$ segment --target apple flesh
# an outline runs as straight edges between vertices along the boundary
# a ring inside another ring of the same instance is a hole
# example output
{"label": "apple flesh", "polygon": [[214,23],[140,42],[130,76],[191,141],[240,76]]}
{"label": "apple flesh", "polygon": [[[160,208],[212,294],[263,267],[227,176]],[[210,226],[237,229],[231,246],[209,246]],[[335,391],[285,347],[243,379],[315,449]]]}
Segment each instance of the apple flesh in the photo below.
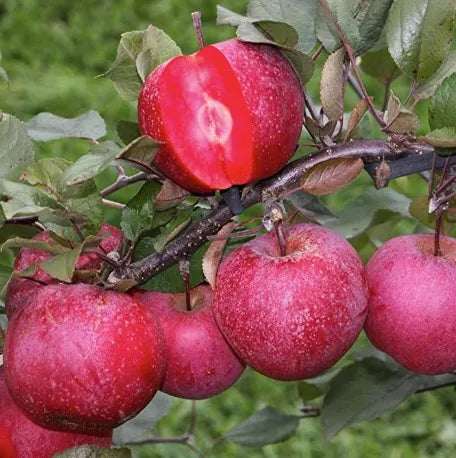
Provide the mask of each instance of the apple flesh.
{"label": "apple flesh", "polygon": [[46,428],[84,433],[96,433],[114,428],[134,416],[148,404],[155,394],[163,379],[166,362],[166,351],[162,330],[144,305],[128,294],[105,290],[95,286],[83,284],[68,285],[60,284],[41,287],[35,294],[33,300],[21,308],[10,323],[4,343],[4,359],[6,380],[13,399],[29,418],[39,425]]}
{"label": "apple flesh", "polygon": [[315,376],[330,367],[341,358],[354,342],[362,329],[367,312],[367,287],[362,262],[354,249],[344,238],[326,228],[311,224],[299,224],[284,229],[286,241],[286,256],[281,256],[275,233],[263,235],[236,249],[225,258],[219,268],[214,296],[215,316],[219,327],[240,358],[257,371],[269,377],[281,380],[297,380]]}
{"label": "apple flesh", "polygon": [[186,307],[185,293],[168,294],[150,291],[135,291],[134,296],[148,306],[151,312],[158,320],[164,332],[168,358],[165,376],[160,390],[177,397],[189,399],[205,399],[216,395],[224,391],[237,381],[244,369],[244,365],[233,352],[218,328],[213,315],[212,290],[208,285],[202,285],[190,290],[192,310],[187,312]]}
{"label": "apple flesh", "polygon": [[295,151],[302,128],[304,107],[302,88],[294,70],[282,53],[272,46],[247,43],[232,39],[227,41],[205,47],[193,55],[176,57],[161,65],[148,76],[139,96],[138,107],[139,126],[142,133],[164,143],[155,157],[155,162],[162,172],[183,188],[196,193],[207,193],[237,185],[252,182],[272,175],[282,168]]}
{"label": "apple flesh", "polygon": [[[7,291],[6,301],[7,318],[11,319],[12,317],[19,308],[33,297],[33,293],[43,285],[39,282],[44,282],[48,284],[60,282],[53,278],[38,266],[39,263],[50,259],[52,255],[48,252],[37,249],[27,248],[22,248],[19,252],[14,263],[14,270],[22,272],[32,265],[37,264],[34,274],[32,276],[36,281],[24,278],[16,278],[10,281]],[[103,237],[98,248],[103,253],[108,253],[116,249],[122,237],[122,232],[117,228],[111,225],[103,224],[97,236]],[[76,270],[100,270],[103,261],[94,253],[83,253],[79,258],[76,265]],[[32,238],[35,240],[46,242],[50,242],[50,236],[48,231],[43,231]]]}
{"label": "apple flesh", "polygon": [[365,328],[366,333],[371,342],[379,349],[385,352],[406,368],[415,372],[432,375],[453,371],[456,367],[456,239],[442,236],[440,241],[442,256],[434,257],[434,234],[413,234],[394,238],[387,242],[373,255],[366,268],[370,295],[369,302],[369,310]]}
{"label": "apple flesh", "polygon": [[0,457],[5,458],[52,458],[56,453],[75,446],[92,445],[109,447],[111,443],[112,431],[107,431],[99,435],[84,435],[75,433],[67,432],[54,431],[42,428],[29,420],[17,406],[11,397],[7,388],[4,375],[3,366],[0,366]]}

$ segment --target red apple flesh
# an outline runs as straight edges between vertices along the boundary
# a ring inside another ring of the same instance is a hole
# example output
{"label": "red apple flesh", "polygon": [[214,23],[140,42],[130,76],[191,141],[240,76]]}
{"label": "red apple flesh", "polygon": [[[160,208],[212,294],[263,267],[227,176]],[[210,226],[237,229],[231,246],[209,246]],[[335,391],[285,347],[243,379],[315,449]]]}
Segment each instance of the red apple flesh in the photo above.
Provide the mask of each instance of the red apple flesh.
{"label": "red apple flesh", "polygon": [[145,407],[155,394],[163,379],[166,361],[166,351],[162,330],[144,305],[129,295],[84,284],[67,285],[60,284],[41,287],[35,294],[33,300],[21,308],[10,323],[5,339],[4,350],[5,376],[12,397],[29,418],[42,427],[85,433],[95,433],[116,427],[132,417]]}
{"label": "red apple flesh", "polygon": [[134,296],[148,306],[153,314],[158,320],[164,332],[168,357],[165,377],[160,389],[166,393],[182,398],[191,399],[205,399],[216,395],[224,391],[237,381],[244,369],[244,365],[233,352],[218,328],[213,315],[212,291],[209,285],[201,285],[190,291],[192,310],[187,312],[186,307],[185,293],[168,294],[150,291],[135,291]]}
{"label": "red apple flesh", "polygon": [[442,256],[434,257],[434,234],[413,234],[394,238],[387,242],[373,255],[366,268],[370,295],[368,316],[366,321],[365,330],[370,341],[379,349],[387,353],[407,369],[420,373],[431,375],[454,371],[456,366],[456,238],[441,236],[441,246]]}
{"label": "red apple flesh", "polygon": [[90,445],[95,445],[109,447],[111,443],[112,431],[107,431],[98,436],[48,430],[41,427],[29,420],[17,406],[10,395],[5,382],[3,366],[0,366],[0,457],[5,458],[52,458],[56,453],[75,446]]}
{"label": "red apple flesh", "polygon": [[[16,278],[9,282],[6,298],[6,308],[8,317],[10,320],[19,307],[28,301],[36,290],[42,286],[39,282],[23,278]],[[48,260],[51,256],[50,252],[29,248],[22,248],[19,252],[14,263],[14,270],[22,272],[32,265]],[[103,224],[97,236],[103,237],[98,248],[103,253],[108,253],[116,249],[122,237],[122,232],[117,228],[111,225]],[[76,265],[76,270],[99,270],[102,265],[102,260],[94,253],[84,253],[79,258]],[[59,281],[53,278],[37,265],[35,272],[32,276],[36,280],[47,283],[58,283]],[[50,236],[48,231],[43,231],[32,238],[35,240],[46,242],[50,242]]]}
{"label": "red apple flesh", "polygon": [[275,233],[263,235],[236,249],[225,258],[219,268],[214,298],[215,317],[222,332],[240,357],[255,370],[269,377],[282,380],[299,380],[317,375],[330,367],[341,358],[354,342],[362,329],[367,312],[367,287],[362,262],[354,249],[344,238],[326,228],[311,224],[299,224],[284,229],[286,241],[286,256],[281,256]]}
{"label": "red apple flesh", "polygon": [[190,56],[179,56],[166,62],[153,71],[146,80],[139,97],[138,114],[141,133],[164,143],[154,160],[162,172],[182,187],[195,193],[205,193],[255,181],[273,174],[283,167],[295,150],[302,128],[304,106],[302,88],[294,70],[282,53],[272,46],[247,43],[233,39],[213,45],[207,46]]}

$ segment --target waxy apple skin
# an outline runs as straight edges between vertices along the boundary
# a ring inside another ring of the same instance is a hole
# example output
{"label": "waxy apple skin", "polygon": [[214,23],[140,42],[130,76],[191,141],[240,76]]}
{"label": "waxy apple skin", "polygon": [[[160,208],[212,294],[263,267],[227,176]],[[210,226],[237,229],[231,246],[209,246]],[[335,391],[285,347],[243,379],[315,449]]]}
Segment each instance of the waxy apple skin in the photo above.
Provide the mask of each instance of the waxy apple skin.
{"label": "waxy apple skin", "polygon": [[0,366],[0,457],[5,458],[52,458],[56,452],[60,452],[68,448],[85,445],[95,445],[109,447],[111,443],[112,431],[107,431],[98,436],[92,435],[85,435],[68,432],[54,431],[40,427],[28,419],[24,414],[17,406],[11,397],[7,388],[5,380],[3,366]]}
{"label": "waxy apple skin", "polygon": [[366,334],[372,343],[379,349],[387,353],[407,369],[415,372],[432,375],[453,371],[456,367],[456,238],[441,236],[441,243],[442,256],[434,257],[434,234],[411,234],[397,237],[387,242],[373,255],[366,268],[370,295],[369,302],[369,311],[365,327]]}
{"label": "waxy apple skin", "polygon": [[[8,317],[10,320],[19,308],[33,297],[33,293],[42,286],[39,282],[23,278],[16,278],[9,282],[6,298],[6,308]],[[19,252],[14,263],[14,270],[19,271],[23,271],[32,265],[48,260],[52,255],[48,252],[37,249],[29,248],[22,248]],[[111,225],[103,224],[97,236],[103,237],[98,248],[103,253],[108,253],[116,249],[122,238],[122,232],[117,228]],[[103,261],[94,253],[84,253],[79,258],[76,265],[76,269],[81,270],[100,270]],[[32,277],[37,280],[47,283],[58,283],[58,280],[53,278],[38,266],[37,266]],[[50,237],[48,231],[42,231],[32,238],[39,241],[50,242]]]}
{"label": "waxy apple skin", "polygon": [[204,399],[220,394],[236,382],[244,370],[244,365],[238,358],[228,344],[218,328],[213,315],[212,296],[212,291],[209,285],[202,285],[190,290],[191,302],[193,307],[191,311],[186,311],[185,294],[181,293],[167,294],[158,292],[137,290],[133,295],[148,306],[151,312],[158,320],[164,332],[166,342],[168,358],[167,367],[161,390],[174,396],[189,399]]}
{"label": "waxy apple skin", "polygon": [[286,240],[286,256],[281,257],[275,233],[270,233],[259,237],[233,251],[222,262],[219,268],[214,296],[214,309],[217,322],[221,330],[240,358],[257,371],[269,377],[281,380],[300,380],[317,375],[330,367],[341,358],[354,342],[362,329],[367,312],[367,288],[363,266],[356,252],[344,238],[326,228],[311,224],[299,224],[284,229]]}
{"label": "waxy apple skin", "polygon": [[105,290],[95,286],[83,284],[68,285],[60,284],[41,287],[35,294],[33,301],[22,307],[11,322],[5,339],[4,352],[5,376],[12,397],[29,418],[42,427],[85,433],[96,433],[116,427],[132,417],[145,407],[155,394],[163,379],[166,361],[166,351],[162,330],[143,304],[127,294]]}
{"label": "waxy apple skin", "polygon": [[295,151],[302,128],[304,107],[302,88],[294,69],[282,53],[272,46],[248,43],[235,39],[205,47],[191,56],[179,56],[161,65],[148,76],[140,94],[138,104],[138,116],[141,133],[164,143],[155,158],[156,163],[162,172],[182,187],[194,193],[207,193],[237,185],[252,182],[274,174],[285,165]]}

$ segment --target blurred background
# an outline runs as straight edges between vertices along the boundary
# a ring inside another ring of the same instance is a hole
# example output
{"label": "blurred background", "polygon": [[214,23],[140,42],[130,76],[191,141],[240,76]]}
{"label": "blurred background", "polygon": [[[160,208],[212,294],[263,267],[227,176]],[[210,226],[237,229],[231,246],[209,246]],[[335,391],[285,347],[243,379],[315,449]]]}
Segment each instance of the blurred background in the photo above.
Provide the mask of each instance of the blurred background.
{"label": "blurred background", "polygon": [[[149,23],[160,27],[173,38],[186,54],[197,50],[197,40],[192,28],[191,11],[202,11],[206,44],[233,37],[234,29],[216,26],[216,2],[205,0],[97,0],[81,0],[74,2],[63,0],[0,0],[0,38],[1,64],[9,75],[10,85],[0,82],[0,110],[14,115],[25,121],[44,110],[65,117],[75,117],[90,109],[97,110],[105,120],[108,128],[108,138],[116,139],[115,127],[118,120],[136,120],[136,105],[120,98],[109,80],[95,77],[107,70],[115,57],[120,34],[127,31],[145,29]],[[302,421],[296,435],[286,442],[261,449],[247,449],[221,441],[208,456],[225,457],[348,457],[352,458],[371,457],[407,458],[412,457],[456,457],[456,424],[453,419],[456,406],[455,388],[446,388],[439,391],[414,396],[391,414],[373,422],[356,425],[344,430],[328,443],[324,441],[319,419],[309,419]],[[197,403],[196,441],[206,451],[220,435],[262,407],[270,405],[288,413],[296,413],[301,405],[296,384],[273,381],[247,370],[237,385],[216,398]],[[180,435],[187,426],[190,407],[189,401],[175,400],[168,415],[158,424],[158,434],[166,436]],[[59,140],[38,145],[40,156],[56,155],[72,161],[89,150],[89,144],[82,140]],[[134,449],[139,457],[192,457],[191,450],[178,445],[157,445]],[[347,201],[362,194],[371,181],[364,174],[352,185],[330,198],[331,208],[341,209]],[[426,193],[426,185],[419,177],[397,179],[390,187],[410,197]],[[379,225],[380,239],[386,239],[403,232],[416,230],[416,225],[399,217],[393,224]],[[381,106],[384,89],[373,79],[366,76],[365,80],[369,92]],[[352,241],[366,261],[375,248],[374,244],[362,238]],[[319,75],[325,56],[324,52],[318,59],[317,71],[309,85],[310,92],[317,100]],[[402,99],[408,93],[410,82],[402,76],[392,84],[395,92]],[[245,12],[247,0],[221,0],[221,5],[241,13]],[[350,111],[358,99],[352,91],[348,90],[345,111]],[[98,179],[100,186],[114,179],[115,173],[110,170]],[[119,200],[127,200],[135,190],[131,189],[117,194]],[[422,117],[427,111],[427,102],[421,102],[416,110]],[[115,223],[119,214],[112,210],[106,218]],[[357,348],[365,346],[365,339],[362,335]]]}

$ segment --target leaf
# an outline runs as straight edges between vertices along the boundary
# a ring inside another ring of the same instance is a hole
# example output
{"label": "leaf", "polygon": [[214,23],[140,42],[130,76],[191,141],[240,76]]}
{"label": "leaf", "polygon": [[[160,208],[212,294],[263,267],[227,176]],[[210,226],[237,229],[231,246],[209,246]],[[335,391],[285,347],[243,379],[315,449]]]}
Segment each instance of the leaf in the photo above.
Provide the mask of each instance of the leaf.
{"label": "leaf", "polygon": [[431,100],[429,108],[429,124],[432,130],[434,130],[446,127],[456,127],[456,74],[452,74],[446,78],[436,90]]}
{"label": "leaf", "polygon": [[437,88],[442,82],[446,78],[456,72],[456,51],[450,51],[447,56],[444,62],[434,74],[430,77],[417,86],[415,91],[415,95],[421,98],[427,98],[432,96]]}
{"label": "leaf", "polygon": [[446,127],[434,130],[430,132],[423,137],[420,137],[420,139],[425,141],[429,144],[437,148],[452,148],[456,147],[456,127]]}
{"label": "leaf", "polygon": [[160,235],[153,238],[153,243],[154,247],[157,252],[162,252],[166,244],[179,234],[191,221],[192,213],[192,209],[188,209],[184,210],[181,210],[178,212],[176,217],[171,220],[165,225],[160,228]]}
{"label": "leaf", "polygon": [[288,51],[283,51],[284,55],[286,56],[293,66],[301,82],[301,85],[305,85],[311,78],[314,71],[315,65],[314,61],[310,57],[305,54]]}
{"label": "leaf", "polygon": [[[435,213],[429,213],[429,202],[427,196],[418,196],[413,199],[410,204],[409,211],[412,216],[425,226],[434,229],[435,227]],[[443,234],[450,235],[455,225],[455,220],[451,221],[451,214],[445,213],[442,219],[441,226],[441,231]]]}
{"label": "leaf", "polygon": [[393,122],[398,116],[401,110],[401,103],[398,97],[391,91],[388,101],[387,107],[385,115],[385,121],[387,125]]}
{"label": "leaf", "polygon": [[134,197],[128,202],[126,207],[123,209],[120,224],[126,238],[132,241],[136,241],[144,231],[151,228],[155,213],[154,204],[155,206],[155,200],[160,190],[160,185],[155,182],[146,182],[140,189]]}
{"label": "leaf", "polygon": [[289,48],[294,48],[298,42],[299,38],[298,34],[294,28],[286,23],[273,21],[266,21],[264,20],[253,23],[257,27],[277,44]]}
{"label": "leaf", "polygon": [[420,121],[417,115],[411,112],[407,111],[401,111],[394,121],[390,125],[385,128],[386,131],[397,133],[411,133],[416,131],[419,127]]}
{"label": "leaf", "polygon": [[250,0],[248,5],[247,14],[248,18],[254,19],[258,21],[271,21],[284,23],[294,28],[299,33],[299,39],[295,49],[304,53],[310,52],[313,48],[316,42],[314,21],[315,7],[314,1],[291,0]]}
{"label": "leaf", "polygon": [[37,115],[31,119],[26,123],[27,130],[31,138],[36,141],[47,141],[62,138],[82,138],[97,139],[106,135],[106,126],[104,121],[99,114],[99,113],[93,110],[90,110],[85,113],[75,118],[65,118],[57,116],[51,113],[44,112]]}
{"label": "leaf", "polygon": [[372,356],[345,367],[337,374],[331,382],[329,391],[325,397],[321,412],[321,416],[326,439],[330,439],[343,428],[358,421],[372,420],[393,409],[417,390],[422,385],[421,376],[405,370],[398,365],[391,365]]}
{"label": "leaf", "polygon": [[329,120],[338,121],[343,115],[343,104],[345,84],[344,75],[344,65],[345,49],[341,48],[328,57],[323,67],[320,84],[320,99],[325,114]]}
{"label": "leaf", "polygon": [[7,178],[14,179],[18,178],[23,170],[34,161],[34,155],[33,144],[27,132],[25,125],[17,118],[11,115],[0,112],[0,178]]}
{"label": "leaf", "polygon": [[316,399],[324,394],[324,390],[320,387],[307,381],[302,381],[298,383],[298,392],[301,399],[305,402],[310,401]]}
{"label": "leaf", "polygon": [[232,11],[222,6],[218,5],[216,6],[217,14],[217,20],[216,18],[217,25],[226,25],[237,26],[245,22],[254,22],[255,19],[247,17]]}
{"label": "leaf", "polygon": [[383,84],[387,84],[397,78],[400,74],[400,72],[390,55],[387,48],[383,48],[381,49],[367,53],[362,56],[360,67],[365,73],[375,78]]}
{"label": "leaf", "polygon": [[79,447],[75,447],[53,455],[53,458],[133,458],[130,450],[126,448],[108,448],[93,446],[81,446]]}
{"label": "leaf", "polygon": [[342,235],[346,238],[351,238],[364,232],[370,225],[376,213],[381,210],[386,210],[395,213],[404,217],[411,217],[408,210],[411,200],[402,194],[387,188],[377,190],[373,187],[368,187],[361,196],[356,199],[349,204],[340,212],[336,214],[338,219],[326,222],[326,226],[334,230]]}
{"label": "leaf", "polygon": [[137,138],[141,136],[138,122],[134,122],[121,120],[117,124],[117,132],[119,137],[126,146],[131,142]]}
{"label": "leaf", "polygon": [[315,20],[316,34],[317,38],[321,43],[324,47],[327,52],[330,53],[334,52],[340,45],[340,38],[338,32],[335,28],[333,24],[324,12],[322,7],[318,6],[316,11]]}
{"label": "leaf", "polygon": [[117,159],[131,160],[138,161],[143,162],[141,163],[151,164],[157,152],[161,145],[161,143],[157,142],[148,136],[142,136],[130,142],[124,149],[123,148],[117,156]]}
{"label": "leaf", "polygon": [[155,209],[159,211],[168,209],[172,208],[176,206],[184,200],[188,195],[189,197],[189,192],[180,187],[172,181],[168,179],[166,179],[156,198],[155,205]]}
{"label": "leaf", "polygon": [[[9,266],[6,266],[2,264],[0,264],[0,302],[5,302],[5,298],[8,284],[13,275],[14,270]],[[2,334],[0,331],[0,355],[2,352]]]}
{"label": "leaf", "polygon": [[144,33],[141,51],[136,58],[136,65],[137,71],[143,82],[151,72],[158,66],[172,58],[183,54],[181,50],[171,38],[162,30],[152,25],[150,25],[145,31]]}
{"label": "leaf", "polygon": [[364,168],[364,162],[359,158],[339,158],[326,161],[311,168],[301,179],[301,189],[306,192],[315,195],[321,195],[330,194],[354,181]]}
{"label": "leaf", "polygon": [[42,241],[33,239],[28,239],[19,237],[15,237],[7,240],[1,245],[1,251],[4,251],[5,249],[18,248],[29,248],[47,252],[56,255],[63,253],[66,251],[61,245],[59,245]]}
{"label": "leaf", "polygon": [[224,434],[225,439],[240,445],[251,447],[259,447],[283,441],[289,438],[296,430],[299,424],[299,417],[294,415],[287,415],[282,413],[271,407],[266,407],[256,412],[249,418]]}
{"label": "leaf", "polygon": [[369,107],[367,103],[364,99],[360,99],[354,108],[350,116],[348,123],[347,130],[345,134],[344,141],[345,143],[349,139]]}
{"label": "leaf", "polygon": [[337,219],[331,211],[322,203],[318,197],[299,190],[285,198],[285,203],[290,202],[295,210],[296,208],[307,220],[312,219],[316,220],[319,223],[325,225],[328,221]]}
{"label": "leaf", "polygon": [[25,170],[21,177],[22,181],[26,181],[31,185],[39,187],[39,189],[52,195],[58,194],[60,190],[60,180],[63,173],[70,165],[69,161],[56,157],[52,157],[50,158],[45,158],[41,159],[30,166]]}
{"label": "leaf", "polygon": [[136,65],[136,60],[137,56],[142,50],[144,31],[130,31],[122,34],[118,47],[116,58],[110,69],[100,76],[108,77],[113,82],[114,86],[122,98],[132,101],[136,101],[141,88],[141,80],[137,72]]}
{"label": "leaf", "polygon": [[[217,272],[228,238],[225,239],[212,241],[203,258],[202,265],[203,272],[206,280],[209,283],[213,290],[215,289]],[[224,237],[228,237],[235,226],[236,223],[230,222],[222,227],[218,232],[216,236]]]}
{"label": "leaf", "polygon": [[120,150],[119,146],[114,141],[108,141],[92,146],[90,153],[80,157],[66,170],[62,177],[62,186],[69,186],[82,183],[98,175],[111,165],[118,155]]}
{"label": "leaf", "polygon": [[405,73],[415,79],[420,84],[435,73],[441,65],[446,56],[453,37],[453,22],[456,5],[453,0],[396,0],[391,8],[386,25],[386,34],[389,52],[399,68]]}
{"label": "leaf", "polygon": [[113,439],[114,443],[124,443],[138,440],[153,430],[160,419],[167,415],[172,405],[173,398],[165,393],[158,392],[144,410],[143,410],[135,417],[114,430]]}

